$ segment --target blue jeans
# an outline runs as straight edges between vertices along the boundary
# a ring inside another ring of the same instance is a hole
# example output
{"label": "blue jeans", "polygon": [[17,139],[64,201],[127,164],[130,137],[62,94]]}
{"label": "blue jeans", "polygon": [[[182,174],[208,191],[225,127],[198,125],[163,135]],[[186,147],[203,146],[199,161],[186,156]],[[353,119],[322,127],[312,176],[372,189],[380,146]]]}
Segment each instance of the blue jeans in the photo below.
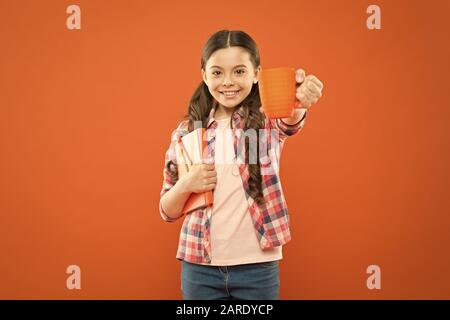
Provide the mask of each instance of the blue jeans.
{"label": "blue jeans", "polygon": [[279,300],[279,295],[280,282],[279,275],[279,261],[275,261],[229,266],[212,266],[190,263],[185,261],[181,261],[182,265],[181,278],[181,285],[182,295],[184,300],[212,300],[221,299],[258,300]]}

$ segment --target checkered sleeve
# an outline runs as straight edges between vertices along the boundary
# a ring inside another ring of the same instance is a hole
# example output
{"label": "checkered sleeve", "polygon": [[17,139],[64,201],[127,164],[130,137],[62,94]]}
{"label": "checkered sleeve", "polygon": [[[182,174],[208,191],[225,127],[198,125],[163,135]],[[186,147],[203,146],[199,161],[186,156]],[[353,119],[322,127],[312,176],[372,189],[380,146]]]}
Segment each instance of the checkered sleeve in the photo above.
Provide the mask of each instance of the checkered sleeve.
{"label": "checkered sleeve", "polygon": [[285,140],[288,136],[292,136],[298,132],[304,127],[306,118],[307,118],[308,111],[306,111],[301,119],[295,124],[291,125],[287,124],[280,118],[275,119],[271,119],[279,130],[279,136],[281,141]]}
{"label": "checkered sleeve", "polygon": [[174,219],[169,217],[165,212],[161,200],[162,196],[166,193],[175,185],[178,180],[178,168],[176,158],[176,151],[175,146],[179,136],[185,134],[184,127],[186,123],[182,122],[177,129],[172,132],[171,138],[171,142],[165,154],[165,157],[163,173],[163,183],[162,188],[160,193],[159,210],[161,216],[164,221],[171,222],[178,220],[178,218]]}

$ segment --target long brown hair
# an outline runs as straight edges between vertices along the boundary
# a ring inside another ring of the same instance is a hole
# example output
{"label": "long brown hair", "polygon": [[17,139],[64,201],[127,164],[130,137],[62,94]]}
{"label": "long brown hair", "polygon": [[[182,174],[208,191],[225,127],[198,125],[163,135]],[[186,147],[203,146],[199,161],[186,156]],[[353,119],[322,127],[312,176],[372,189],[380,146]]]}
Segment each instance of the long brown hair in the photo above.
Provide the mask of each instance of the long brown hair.
{"label": "long brown hair", "polygon": [[[205,71],[206,64],[211,55],[217,50],[236,46],[241,47],[249,53],[252,64],[255,69],[260,66],[260,60],[259,51],[255,42],[247,33],[237,30],[222,30],[213,34],[208,40],[202,49],[201,64],[201,68]],[[184,119],[189,120],[188,131],[193,131],[194,121],[202,121],[202,126],[206,128],[206,122],[214,103],[214,99],[210,93],[206,84],[202,81],[198,86],[193,95],[190,101],[187,114]],[[257,155],[259,155],[259,137],[260,129],[264,128],[265,118],[264,114],[259,111],[261,105],[258,84],[254,83],[250,93],[241,103],[244,113],[244,130],[250,129],[254,129],[257,134]],[[249,142],[246,138],[245,145],[245,162],[248,166],[249,172],[249,195],[260,205],[264,204],[264,199],[261,185],[262,181],[259,157],[257,156],[257,164],[249,163]],[[240,106],[239,104],[236,109]]]}

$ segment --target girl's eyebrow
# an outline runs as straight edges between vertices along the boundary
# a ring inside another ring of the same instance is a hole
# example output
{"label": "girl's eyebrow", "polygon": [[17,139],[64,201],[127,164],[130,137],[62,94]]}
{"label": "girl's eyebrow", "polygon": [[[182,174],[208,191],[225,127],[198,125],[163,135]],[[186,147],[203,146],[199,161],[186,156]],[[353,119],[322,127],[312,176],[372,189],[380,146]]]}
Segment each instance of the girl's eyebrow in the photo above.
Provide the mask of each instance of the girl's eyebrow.
{"label": "girl's eyebrow", "polygon": [[[222,67],[215,65],[214,65],[209,68],[212,69],[210,68],[215,68],[224,69]],[[247,66],[240,64],[242,65],[238,65],[234,67],[232,68],[234,69],[240,67],[245,67]]]}

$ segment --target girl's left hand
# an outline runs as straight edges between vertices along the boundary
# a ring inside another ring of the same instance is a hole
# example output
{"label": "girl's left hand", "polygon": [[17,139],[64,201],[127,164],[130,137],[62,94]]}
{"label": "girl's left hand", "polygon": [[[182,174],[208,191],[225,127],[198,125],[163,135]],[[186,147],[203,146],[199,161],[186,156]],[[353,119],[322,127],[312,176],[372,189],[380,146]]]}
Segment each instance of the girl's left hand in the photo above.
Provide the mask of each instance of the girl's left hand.
{"label": "girl's left hand", "polygon": [[302,69],[297,69],[296,72],[296,79],[297,85],[296,96],[297,100],[296,103],[295,108],[303,108],[308,109],[317,102],[322,95],[323,84],[316,76],[312,75],[305,76],[305,71]]}

